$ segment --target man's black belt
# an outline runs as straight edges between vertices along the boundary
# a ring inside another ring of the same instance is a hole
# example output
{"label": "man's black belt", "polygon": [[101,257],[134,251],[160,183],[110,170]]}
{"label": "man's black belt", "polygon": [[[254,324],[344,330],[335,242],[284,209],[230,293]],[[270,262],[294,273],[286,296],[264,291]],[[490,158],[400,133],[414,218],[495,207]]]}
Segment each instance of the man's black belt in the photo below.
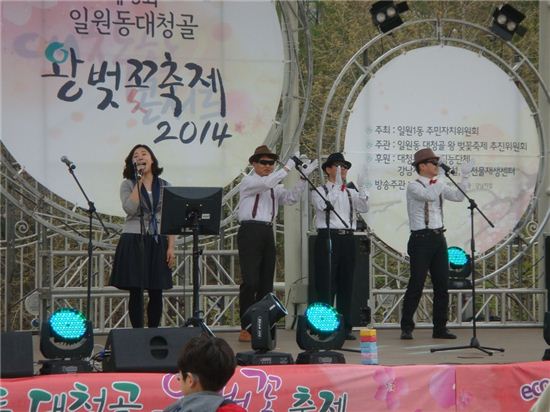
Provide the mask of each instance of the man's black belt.
{"label": "man's black belt", "polygon": [[331,229],[321,228],[317,230],[319,234],[326,233],[327,233],[329,230],[331,234],[342,235],[353,235],[354,231],[353,229]]}
{"label": "man's black belt", "polygon": [[246,224],[253,224],[258,225],[269,226],[269,227],[273,226],[272,222],[261,221],[255,220],[246,220],[240,222],[241,225]]}
{"label": "man's black belt", "polygon": [[447,230],[444,228],[440,228],[432,229],[426,228],[428,229],[424,229],[412,231],[411,232],[412,235],[426,235],[431,234],[438,235],[442,235]]}

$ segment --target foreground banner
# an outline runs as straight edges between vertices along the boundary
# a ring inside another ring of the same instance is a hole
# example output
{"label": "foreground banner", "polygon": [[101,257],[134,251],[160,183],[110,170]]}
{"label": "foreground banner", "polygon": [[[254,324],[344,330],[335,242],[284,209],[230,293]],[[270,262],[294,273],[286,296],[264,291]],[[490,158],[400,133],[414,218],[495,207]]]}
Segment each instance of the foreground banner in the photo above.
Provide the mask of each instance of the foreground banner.
{"label": "foreground banner", "polygon": [[[250,411],[296,412],[317,411],[343,412],[348,411],[492,411],[528,411],[550,382],[550,368],[547,361],[502,365],[416,365],[395,367],[351,365],[303,365],[251,367],[240,367],[224,389],[223,394]],[[182,395],[175,375],[158,373],[89,373],[42,376],[2,380],[0,387],[0,411],[33,411],[160,411]]]}

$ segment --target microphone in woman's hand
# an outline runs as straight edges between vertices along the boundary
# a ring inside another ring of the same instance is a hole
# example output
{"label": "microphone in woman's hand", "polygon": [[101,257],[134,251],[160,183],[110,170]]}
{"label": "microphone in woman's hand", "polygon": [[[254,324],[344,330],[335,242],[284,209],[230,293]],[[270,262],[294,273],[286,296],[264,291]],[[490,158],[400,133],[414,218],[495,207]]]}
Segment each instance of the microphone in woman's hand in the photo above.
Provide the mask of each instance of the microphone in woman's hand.
{"label": "microphone in woman's hand", "polygon": [[142,178],[143,169],[143,165],[135,162],[133,164],[134,168],[134,172],[136,177],[138,180]]}

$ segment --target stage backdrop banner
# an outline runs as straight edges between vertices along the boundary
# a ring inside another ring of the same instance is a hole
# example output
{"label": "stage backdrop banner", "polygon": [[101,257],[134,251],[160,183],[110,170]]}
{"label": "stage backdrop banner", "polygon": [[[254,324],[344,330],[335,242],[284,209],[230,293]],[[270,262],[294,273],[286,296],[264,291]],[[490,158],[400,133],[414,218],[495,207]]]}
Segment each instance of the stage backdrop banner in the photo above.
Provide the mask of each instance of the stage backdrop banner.
{"label": "stage backdrop banner", "polygon": [[274,2],[268,1],[223,2],[219,1],[112,0],[96,1],[31,1],[1,1],[2,95],[2,140],[17,161],[36,179],[61,197],[85,207],[86,203],[60,159],[64,155],[76,164],[77,176],[100,212],[122,216],[119,194],[124,159],[134,145],[140,143],[149,145],[165,168],[163,176],[174,185],[223,187],[232,181],[246,167],[255,147],[262,144],[273,124],[281,96],[284,74],[284,55],[281,30]]}
{"label": "stage backdrop banner", "polygon": [[[409,230],[405,196],[407,184],[418,177],[412,165],[413,155],[420,148],[429,147],[457,172],[456,181],[461,182],[460,165],[467,163],[473,166],[468,193],[496,226],[492,229],[479,213],[475,213],[476,250],[485,252],[513,231],[533,198],[541,161],[539,137],[531,111],[516,85],[504,71],[482,55],[460,48],[441,45],[416,49],[396,57],[378,70],[357,97],[346,129],[345,142],[346,157],[354,164],[349,176],[354,179],[362,172],[367,174],[369,182],[370,207],[366,217],[368,224],[379,238],[396,250],[405,254]],[[446,233],[449,246],[458,246],[469,251],[470,229],[468,203],[445,202],[444,209]],[[443,175],[442,180],[452,185]]]}
{"label": "stage backdrop banner", "polygon": [[[468,411],[515,412],[528,411],[550,381],[550,373],[546,362],[502,365],[419,365],[394,367],[351,365],[302,365],[259,367],[240,367],[223,390],[223,395],[239,404],[249,411],[282,412],[330,411],[335,412],[381,411],[410,412]],[[3,380],[0,386],[0,410],[4,412],[81,411],[160,411],[182,396],[176,376],[172,374],[144,373],[127,374],[117,373],[93,373],[89,374],[72,374]]]}

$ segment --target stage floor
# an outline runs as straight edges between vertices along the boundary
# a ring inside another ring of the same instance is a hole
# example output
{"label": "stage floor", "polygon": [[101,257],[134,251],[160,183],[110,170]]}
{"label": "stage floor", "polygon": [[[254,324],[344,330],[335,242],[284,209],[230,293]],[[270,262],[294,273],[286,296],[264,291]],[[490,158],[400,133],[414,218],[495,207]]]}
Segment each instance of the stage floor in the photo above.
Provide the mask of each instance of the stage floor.
{"label": "stage floor", "polygon": [[[540,396],[550,381],[550,363],[540,361],[547,346],[543,338],[542,328],[496,328],[478,330],[478,339],[483,346],[502,347],[505,351],[487,355],[474,348],[430,353],[430,348],[468,345],[472,336],[472,329],[452,329],[459,337],[455,340],[435,340],[431,338],[431,329],[416,329],[413,341],[400,341],[398,329],[378,329],[379,365],[361,366],[361,353],[343,352],[347,365],[298,365],[260,366],[252,365],[239,367],[224,389],[224,395],[251,411],[266,410],[282,411],[329,410],[353,412],[362,412],[368,404],[369,410],[403,412],[418,410],[434,412],[484,411],[499,412],[527,412]],[[111,373],[70,373],[58,375],[53,379],[48,375],[3,380],[2,389],[7,396],[3,398],[4,406],[13,411],[32,410],[65,410],[59,404],[88,399],[93,411],[96,404],[113,406],[132,405],[124,410],[143,410],[159,412],[182,395],[176,373],[115,372]],[[295,341],[295,331],[279,329],[277,351],[291,353],[295,359],[300,351]],[[251,351],[250,344],[238,342],[238,332],[217,332],[217,336],[226,339],[236,352]],[[95,352],[102,351],[107,335],[95,336]],[[38,336],[34,336],[34,360],[38,369],[38,361],[42,359],[38,346]],[[359,349],[359,340],[345,342],[345,349]],[[40,405],[39,409],[32,409],[32,405]]]}
{"label": "stage floor", "polygon": [[[377,335],[378,353],[380,365],[461,364],[491,364],[541,361],[544,351],[548,346],[544,341],[542,328],[503,328],[477,329],[477,336],[481,346],[503,348],[505,352],[496,352],[491,356],[472,348],[431,353],[429,348],[438,347],[461,346],[469,345],[472,337],[472,329],[455,329],[451,330],[459,337],[455,340],[431,339],[431,329],[415,329],[414,334],[414,339],[410,341],[399,340],[400,330],[396,329],[377,329]],[[294,360],[301,351],[296,343],[294,330],[278,329],[276,351],[292,353]],[[223,338],[229,343],[235,352],[247,351],[251,350],[250,344],[238,342],[238,332],[215,332],[216,336]],[[361,364],[361,359],[360,353],[342,351],[348,364]],[[34,336],[34,362],[44,358],[39,350],[38,336]],[[98,334],[95,338],[96,352],[100,349],[97,345],[104,346],[107,336]],[[345,342],[344,348],[359,350],[359,340]],[[354,330],[354,335],[358,336],[359,332]]]}
{"label": "stage floor", "polygon": [[[495,352],[491,357],[476,349],[464,349],[431,353],[429,348],[447,346],[462,346],[469,345],[472,337],[472,329],[452,329],[458,338],[454,340],[431,339],[432,329],[415,329],[413,340],[405,341],[400,339],[400,329],[377,329],[377,340],[379,364],[384,365],[457,364],[513,363],[520,362],[541,361],[545,349],[549,347],[544,341],[542,328],[509,328],[507,329],[477,329],[478,340],[482,346],[504,348],[505,352]],[[295,330],[278,330],[276,351],[289,352],[295,357],[301,351],[295,341]],[[238,342],[238,333],[221,333],[217,335],[227,340],[235,351],[250,350],[250,346],[244,343]],[[361,358],[360,353],[342,351],[348,364],[361,364]],[[359,340],[345,342],[344,349],[359,349]],[[358,337],[358,331],[354,331],[354,335]]]}

